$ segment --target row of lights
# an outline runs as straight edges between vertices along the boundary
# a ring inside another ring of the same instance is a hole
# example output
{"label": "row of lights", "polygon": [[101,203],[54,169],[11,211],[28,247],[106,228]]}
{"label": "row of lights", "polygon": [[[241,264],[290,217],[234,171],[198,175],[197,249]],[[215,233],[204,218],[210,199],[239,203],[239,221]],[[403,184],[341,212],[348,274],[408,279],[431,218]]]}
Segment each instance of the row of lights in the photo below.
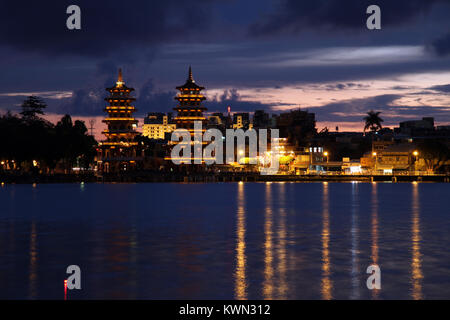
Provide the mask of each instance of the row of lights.
{"label": "row of lights", "polygon": [[[34,167],[38,166],[38,162],[36,160],[32,160],[33,165]],[[1,161],[0,163],[1,165],[5,165],[5,161]],[[15,163],[15,161],[13,160],[11,160],[11,163]]]}
{"label": "row of lights", "polygon": [[[420,154],[419,153],[416,149],[412,154],[416,157]],[[377,155],[377,152],[373,152],[372,155],[374,157],[378,156]]]}

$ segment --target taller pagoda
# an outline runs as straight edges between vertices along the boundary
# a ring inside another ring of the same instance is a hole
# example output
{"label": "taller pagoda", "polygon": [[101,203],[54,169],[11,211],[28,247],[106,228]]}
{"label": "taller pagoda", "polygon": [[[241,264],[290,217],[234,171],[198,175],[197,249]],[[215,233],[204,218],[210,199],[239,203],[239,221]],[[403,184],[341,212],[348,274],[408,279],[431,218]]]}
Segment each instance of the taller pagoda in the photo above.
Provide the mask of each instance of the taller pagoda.
{"label": "taller pagoda", "polygon": [[98,170],[102,172],[115,172],[131,170],[135,168],[137,161],[142,160],[139,149],[138,142],[134,141],[136,136],[140,134],[136,130],[138,121],[133,117],[133,113],[138,110],[131,104],[136,100],[131,96],[131,92],[135,89],[126,86],[122,75],[122,71],[120,68],[118,78],[115,86],[105,89],[111,94],[104,100],[108,102],[104,110],[109,114],[102,122],[106,123],[107,129],[102,132],[107,138],[99,144],[98,154],[97,158],[98,162]]}
{"label": "taller pagoda", "polygon": [[[205,158],[196,158],[195,153],[199,150],[201,155],[203,152],[203,147],[207,142],[195,142],[195,133],[203,135],[206,130],[206,119],[202,113],[208,109],[202,105],[202,101],[206,100],[206,97],[200,92],[205,88],[196,84],[193,76],[191,67],[189,67],[188,77],[184,85],[175,87],[179,92],[174,99],[178,101],[178,105],[173,109],[178,113],[174,119],[177,129],[185,129],[189,131],[191,136],[190,148],[193,153],[190,158],[184,159],[183,163],[189,164],[193,161],[200,161],[200,163],[204,163]],[[195,122],[201,122],[202,128],[200,131],[195,131]],[[167,160],[171,159],[169,156]]]}
{"label": "taller pagoda", "polygon": [[181,92],[174,97],[178,101],[178,105],[173,109],[177,111],[177,115],[174,119],[177,128],[183,128],[188,130],[193,137],[194,134],[194,122],[198,121],[202,122],[202,134],[205,130],[206,119],[202,113],[208,109],[200,104],[207,98],[200,92],[205,88],[196,84],[193,76],[191,67],[189,67],[188,78],[185,84],[175,88]]}

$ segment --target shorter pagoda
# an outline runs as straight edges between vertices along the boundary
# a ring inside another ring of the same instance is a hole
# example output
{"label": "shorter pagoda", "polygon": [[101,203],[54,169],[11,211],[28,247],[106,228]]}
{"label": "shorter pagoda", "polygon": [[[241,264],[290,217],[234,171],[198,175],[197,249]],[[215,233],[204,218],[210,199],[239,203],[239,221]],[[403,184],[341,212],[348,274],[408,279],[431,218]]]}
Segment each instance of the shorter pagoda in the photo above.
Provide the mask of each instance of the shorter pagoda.
{"label": "shorter pagoda", "polygon": [[136,131],[138,120],[133,117],[133,113],[136,112],[136,108],[132,105],[136,98],[131,97],[131,93],[134,89],[126,86],[122,75],[122,71],[120,68],[118,78],[115,86],[105,89],[110,93],[109,97],[105,98],[107,105],[104,110],[109,114],[103,121],[107,125],[107,129],[102,132],[107,138],[99,144],[97,159],[98,171],[103,172],[116,172],[132,170],[136,168],[138,161],[142,161],[142,155],[138,143],[135,139],[140,133]]}

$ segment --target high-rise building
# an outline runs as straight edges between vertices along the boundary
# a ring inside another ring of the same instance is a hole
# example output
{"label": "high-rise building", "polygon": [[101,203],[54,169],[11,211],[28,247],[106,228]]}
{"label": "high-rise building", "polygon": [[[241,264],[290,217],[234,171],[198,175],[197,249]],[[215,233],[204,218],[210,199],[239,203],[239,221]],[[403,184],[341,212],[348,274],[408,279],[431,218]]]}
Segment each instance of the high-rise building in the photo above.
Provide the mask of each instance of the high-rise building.
{"label": "high-rise building", "polygon": [[288,138],[289,143],[298,147],[301,146],[306,146],[309,139],[310,139],[315,135],[316,131],[315,125],[316,123],[315,118],[315,114],[307,111],[296,109],[288,112],[279,114],[276,118],[276,126],[279,130],[279,136],[282,137]]}
{"label": "high-rise building", "polygon": [[254,112],[253,119],[253,127],[256,129],[265,129],[270,128],[272,124],[271,122],[270,115],[263,110],[257,110]]}
{"label": "high-rise building", "polygon": [[172,118],[171,113],[167,114],[159,112],[153,112],[148,114],[144,120],[143,129],[143,136],[147,137],[151,139],[165,139],[167,133],[173,132],[176,128],[176,124],[172,122]]}
{"label": "high-rise building", "polygon": [[252,123],[251,125],[249,113],[235,113],[233,116],[233,129],[240,129],[247,130],[252,128]]}
{"label": "high-rise building", "polygon": [[422,120],[412,120],[401,122],[399,124],[399,128],[394,129],[395,133],[400,135],[412,137],[423,136],[434,134],[435,129],[434,118],[432,117],[423,117]]}
{"label": "high-rise building", "polygon": [[208,129],[212,128],[220,130],[224,135],[228,126],[228,117],[223,114],[224,113],[218,112],[214,113],[208,117],[207,128]]}
{"label": "high-rise building", "polygon": [[120,68],[118,78],[115,86],[105,89],[111,94],[104,100],[108,102],[104,110],[109,114],[103,121],[107,125],[107,129],[102,132],[105,136],[107,140],[100,142],[97,156],[98,170],[102,172],[111,172],[124,171],[132,169],[136,166],[136,162],[142,159],[139,154],[138,149],[138,142],[134,141],[136,136],[140,134],[136,130],[138,121],[132,116],[136,109],[132,104],[136,99],[131,96],[131,92],[135,89],[126,86],[122,75],[122,71]]}

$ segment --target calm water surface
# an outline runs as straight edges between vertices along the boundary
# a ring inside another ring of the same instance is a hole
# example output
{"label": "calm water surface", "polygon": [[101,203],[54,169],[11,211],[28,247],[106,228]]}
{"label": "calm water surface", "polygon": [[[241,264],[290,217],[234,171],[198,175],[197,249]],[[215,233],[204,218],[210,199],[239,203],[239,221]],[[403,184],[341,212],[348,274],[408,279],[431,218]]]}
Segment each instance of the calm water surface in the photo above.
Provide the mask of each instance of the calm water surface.
{"label": "calm water surface", "polygon": [[[399,299],[450,298],[450,184],[364,183],[249,183],[169,184],[86,184],[6,185],[0,188],[0,299],[64,299],[63,281],[67,276],[65,272],[68,265],[80,265],[82,273],[82,291],[68,291],[68,299],[352,299]],[[366,288],[366,268],[373,263],[380,265],[382,289],[371,291]]]}

